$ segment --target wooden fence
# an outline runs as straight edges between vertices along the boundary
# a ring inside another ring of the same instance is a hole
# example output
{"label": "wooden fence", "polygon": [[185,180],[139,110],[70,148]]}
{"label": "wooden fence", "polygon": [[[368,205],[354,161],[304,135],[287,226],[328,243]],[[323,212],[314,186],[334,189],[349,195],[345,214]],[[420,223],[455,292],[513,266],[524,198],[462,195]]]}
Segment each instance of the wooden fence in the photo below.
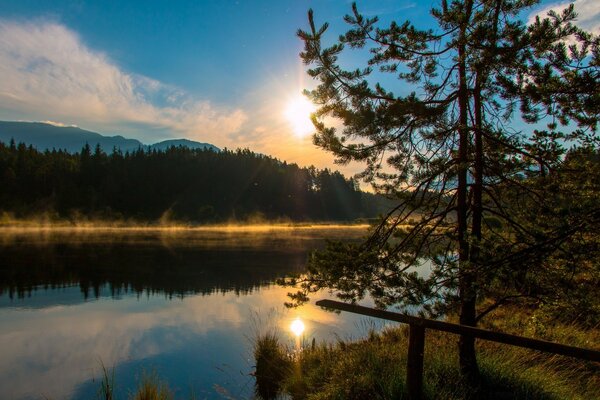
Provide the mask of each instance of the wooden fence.
{"label": "wooden fence", "polygon": [[420,400],[422,396],[423,370],[423,359],[425,339],[425,328],[454,334],[470,336],[481,339],[571,357],[591,361],[600,362],[600,351],[565,345],[557,343],[498,332],[463,325],[412,316],[329,300],[320,300],[315,303],[323,307],[404,323],[409,325],[409,339],[407,369],[407,388],[409,399],[414,400]]}

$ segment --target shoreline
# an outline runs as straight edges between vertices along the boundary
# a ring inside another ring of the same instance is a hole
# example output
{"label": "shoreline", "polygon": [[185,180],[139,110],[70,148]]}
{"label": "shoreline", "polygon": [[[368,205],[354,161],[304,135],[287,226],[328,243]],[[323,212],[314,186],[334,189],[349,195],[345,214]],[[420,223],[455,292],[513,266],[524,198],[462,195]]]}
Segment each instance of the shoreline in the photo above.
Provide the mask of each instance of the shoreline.
{"label": "shoreline", "polygon": [[74,231],[83,232],[104,232],[108,231],[129,232],[160,232],[164,231],[199,232],[221,231],[226,232],[258,232],[300,230],[322,230],[367,229],[371,226],[366,223],[317,222],[303,223],[296,223],[292,222],[286,223],[230,223],[198,225],[192,224],[170,224],[110,223],[106,221],[72,222],[67,221],[61,222],[50,222],[18,221],[0,225],[0,233],[37,232],[41,231],[68,232]]}

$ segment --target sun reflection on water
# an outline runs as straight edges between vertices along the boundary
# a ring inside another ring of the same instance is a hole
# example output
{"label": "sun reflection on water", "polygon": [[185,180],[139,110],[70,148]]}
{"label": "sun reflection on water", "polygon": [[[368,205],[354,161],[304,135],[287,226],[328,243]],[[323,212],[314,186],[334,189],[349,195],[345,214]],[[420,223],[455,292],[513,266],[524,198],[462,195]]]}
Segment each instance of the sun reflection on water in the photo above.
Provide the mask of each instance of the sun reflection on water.
{"label": "sun reflection on water", "polygon": [[305,325],[304,324],[300,319],[301,318],[297,318],[291,323],[290,328],[290,330],[298,337],[303,333],[305,329]]}

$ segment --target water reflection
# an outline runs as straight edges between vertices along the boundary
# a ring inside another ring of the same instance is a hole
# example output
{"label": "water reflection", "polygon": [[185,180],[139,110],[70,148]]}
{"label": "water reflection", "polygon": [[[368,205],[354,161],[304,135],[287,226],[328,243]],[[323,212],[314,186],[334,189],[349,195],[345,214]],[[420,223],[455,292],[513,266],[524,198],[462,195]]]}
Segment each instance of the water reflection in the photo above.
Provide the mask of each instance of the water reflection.
{"label": "water reflection", "polygon": [[[179,397],[187,397],[192,387],[198,398],[221,398],[224,392],[235,398],[248,398],[252,392],[252,340],[258,331],[275,325],[293,341],[289,323],[297,319],[306,325],[305,338],[323,338],[355,332],[359,317],[346,316],[342,318],[313,306],[287,311],[282,306],[287,290],[273,285],[273,279],[302,270],[308,250],[323,245],[323,239],[333,232],[294,232],[192,232],[100,232],[77,235],[67,232],[16,233],[0,235],[0,386],[0,398],[23,399],[29,398],[76,399],[94,398],[99,384],[91,379],[99,376],[100,360],[107,366],[115,366],[119,398],[126,398],[142,369],[153,370],[170,383]],[[351,239],[359,236],[362,231],[335,231],[334,235]]]}
{"label": "water reflection", "polygon": [[335,229],[324,227],[315,229],[302,228],[290,229],[232,231],[231,228],[220,230],[107,229],[9,230],[0,231],[0,295],[7,291],[10,298],[30,296],[32,291],[38,288],[59,288],[64,286],[79,285],[84,298],[101,296],[101,287],[107,283],[112,297],[131,292],[163,293],[169,296],[234,291],[238,294],[247,293],[258,287],[270,283],[276,278],[300,271],[304,268],[308,251],[322,245],[324,237],[354,239],[365,231],[361,229]]}
{"label": "water reflection", "polygon": [[298,337],[304,332],[305,328],[305,326],[303,322],[298,318],[296,318],[292,323],[290,326],[290,330],[294,333],[294,335]]}

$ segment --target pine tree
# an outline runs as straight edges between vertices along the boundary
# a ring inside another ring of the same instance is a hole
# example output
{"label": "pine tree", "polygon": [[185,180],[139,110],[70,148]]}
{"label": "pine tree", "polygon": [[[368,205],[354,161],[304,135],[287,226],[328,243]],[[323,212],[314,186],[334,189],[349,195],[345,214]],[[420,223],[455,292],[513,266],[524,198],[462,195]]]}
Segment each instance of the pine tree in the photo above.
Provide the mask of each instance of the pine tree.
{"label": "pine tree", "polygon": [[[399,204],[380,221],[364,244],[332,244],[326,252],[316,253],[311,259],[307,276],[300,280],[292,279],[289,284],[301,283],[301,290],[291,296],[296,303],[308,300],[307,295],[324,287],[336,290],[340,298],[354,302],[369,293],[379,307],[419,305],[425,313],[440,315],[456,309],[461,324],[475,326],[482,317],[509,300],[528,296],[528,288],[519,285],[528,270],[514,264],[545,260],[560,246],[561,240],[577,231],[577,225],[541,226],[538,220],[527,224],[512,214],[523,206],[543,206],[543,196],[550,194],[539,180],[559,169],[566,140],[594,143],[599,112],[598,101],[598,39],[574,26],[573,7],[528,26],[514,17],[536,2],[524,0],[463,1],[441,2],[440,8],[432,10],[438,30],[419,30],[408,21],[379,28],[378,19],[361,16],[355,3],[345,19],[351,28],[331,47],[321,45],[329,25],[316,27],[312,10],[308,14],[310,30],[297,32],[306,46],[300,57],[311,67],[307,73],[320,82],[316,89],[305,92],[319,108],[313,117],[315,144],[333,153],[339,163],[363,162],[366,168],[358,176],[379,192],[395,197]],[[478,371],[473,338],[461,337],[459,349],[461,371],[472,383],[477,381]],[[337,60],[347,48],[371,51],[367,66],[351,70],[344,69]],[[539,122],[541,110],[550,117],[547,131],[519,132],[510,125],[521,115],[525,122]],[[401,96],[375,82],[374,72],[394,74],[402,83],[396,91],[414,90]],[[326,125],[324,117],[337,118],[343,125],[341,131]],[[598,221],[598,210],[593,210],[588,221],[591,225]],[[432,272],[425,277],[417,271],[427,265]],[[578,43],[569,48],[563,43],[571,39]]]}

